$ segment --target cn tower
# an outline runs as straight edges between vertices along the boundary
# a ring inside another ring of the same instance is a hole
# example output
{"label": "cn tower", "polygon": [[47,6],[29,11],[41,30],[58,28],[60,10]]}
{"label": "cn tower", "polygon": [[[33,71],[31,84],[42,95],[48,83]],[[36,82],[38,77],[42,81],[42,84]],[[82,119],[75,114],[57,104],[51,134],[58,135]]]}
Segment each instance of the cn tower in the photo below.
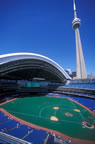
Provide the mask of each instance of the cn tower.
{"label": "cn tower", "polygon": [[74,9],[74,20],[72,22],[72,26],[75,31],[76,46],[76,78],[79,79],[86,79],[87,77],[86,69],[85,64],[83,53],[82,48],[82,44],[81,43],[79,30],[80,24],[81,22],[79,18],[77,18],[77,14],[76,9],[75,0],[73,1]]}

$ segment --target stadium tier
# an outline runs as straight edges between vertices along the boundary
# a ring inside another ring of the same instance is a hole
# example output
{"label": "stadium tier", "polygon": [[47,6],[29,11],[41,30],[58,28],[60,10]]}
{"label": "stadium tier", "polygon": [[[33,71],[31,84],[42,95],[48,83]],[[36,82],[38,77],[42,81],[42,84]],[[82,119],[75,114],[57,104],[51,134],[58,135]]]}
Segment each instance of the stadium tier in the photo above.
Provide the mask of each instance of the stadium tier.
{"label": "stadium tier", "polygon": [[71,88],[84,89],[89,89],[93,90],[94,89],[95,91],[95,79],[89,79],[85,80],[74,80],[72,81],[68,84],[62,87]]}

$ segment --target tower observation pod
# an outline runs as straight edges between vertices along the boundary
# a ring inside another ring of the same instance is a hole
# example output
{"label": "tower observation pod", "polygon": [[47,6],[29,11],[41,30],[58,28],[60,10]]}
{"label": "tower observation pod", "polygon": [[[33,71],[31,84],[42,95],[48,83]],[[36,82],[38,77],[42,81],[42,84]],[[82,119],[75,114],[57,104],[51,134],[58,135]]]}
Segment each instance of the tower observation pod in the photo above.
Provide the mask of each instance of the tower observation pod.
{"label": "tower observation pod", "polygon": [[72,26],[75,31],[76,46],[76,78],[79,79],[86,79],[87,77],[86,69],[85,64],[83,53],[82,48],[80,37],[79,29],[80,25],[81,22],[79,18],[77,18],[77,14],[76,9],[75,0],[73,0],[74,10],[74,20],[72,22]]}

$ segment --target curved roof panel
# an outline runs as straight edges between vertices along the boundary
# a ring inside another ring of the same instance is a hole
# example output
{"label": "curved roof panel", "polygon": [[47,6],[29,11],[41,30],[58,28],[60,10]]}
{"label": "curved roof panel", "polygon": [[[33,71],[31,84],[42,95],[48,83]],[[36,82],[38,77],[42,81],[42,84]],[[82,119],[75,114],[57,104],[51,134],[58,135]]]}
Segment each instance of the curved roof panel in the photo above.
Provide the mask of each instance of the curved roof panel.
{"label": "curved roof panel", "polygon": [[51,65],[57,69],[59,72],[60,70],[61,75],[62,73],[63,75],[66,79],[72,79],[70,77],[64,70],[61,66],[54,61],[49,58],[42,55],[37,54],[33,53],[10,53],[12,54],[8,54],[0,55],[0,65],[1,65],[11,62],[22,60],[24,60],[24,61],[28,59],[31,60],[38,60],[43,61]]}

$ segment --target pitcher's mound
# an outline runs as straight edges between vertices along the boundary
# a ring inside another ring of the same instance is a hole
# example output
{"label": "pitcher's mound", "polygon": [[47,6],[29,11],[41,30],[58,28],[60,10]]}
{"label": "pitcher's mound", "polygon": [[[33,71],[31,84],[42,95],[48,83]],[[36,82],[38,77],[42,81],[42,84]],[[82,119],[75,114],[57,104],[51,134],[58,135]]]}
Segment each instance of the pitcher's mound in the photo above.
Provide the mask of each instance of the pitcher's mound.
{"label": "pitcher's mound", "polygon": [[67,113],[66,111],[65,116],[69,117],[73,117],[73,114],[68,112]]}

